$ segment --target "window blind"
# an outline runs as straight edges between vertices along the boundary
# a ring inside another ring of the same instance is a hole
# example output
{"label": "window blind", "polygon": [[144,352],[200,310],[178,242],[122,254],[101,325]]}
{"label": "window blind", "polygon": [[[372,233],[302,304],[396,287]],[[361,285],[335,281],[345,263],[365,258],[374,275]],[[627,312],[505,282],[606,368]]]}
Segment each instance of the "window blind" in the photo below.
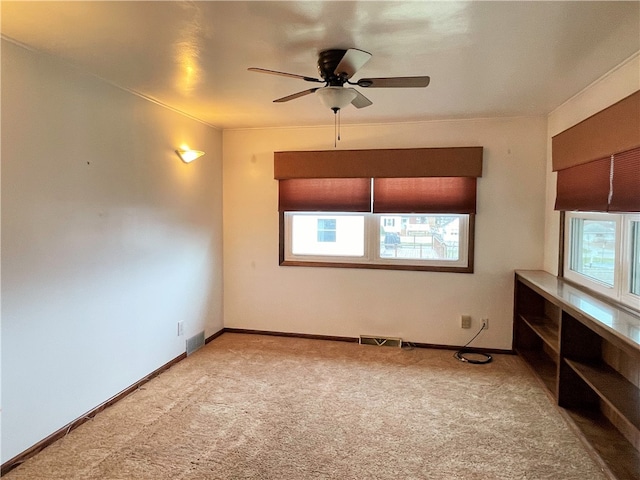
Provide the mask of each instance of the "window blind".
{"label": "window blind", "polygon": [[611,198],[607,211],[614,212],[640,212],[640,148],[636,148],[613,156],[612,165]]}
{"label": "window blind", "polygon": [[607,211],[610,186],[610,158],[604,158],[598,160],[564,169],[558,172],[557,181],[557,190],[555,210],[574,211]]}
{"label": "window blind", "polygon": [[369,212],[371,208],[371,181],[367,178],[335,178],[305,179],[291,179],[279,181],[279,211],[327,211],[350,212]]}
{"label": "window blind", "polygon": [[620,213],[631,212],[640,212],[640,147],[613,155],[609,157],[568,168],[558,171],[557,181],[556,210],[573,211],[614,212]]}
{"label": "window blind", "polygon": [[466,177],[429,177],[425,178],[374,178],[373,213],[476,213],[476,178]]}

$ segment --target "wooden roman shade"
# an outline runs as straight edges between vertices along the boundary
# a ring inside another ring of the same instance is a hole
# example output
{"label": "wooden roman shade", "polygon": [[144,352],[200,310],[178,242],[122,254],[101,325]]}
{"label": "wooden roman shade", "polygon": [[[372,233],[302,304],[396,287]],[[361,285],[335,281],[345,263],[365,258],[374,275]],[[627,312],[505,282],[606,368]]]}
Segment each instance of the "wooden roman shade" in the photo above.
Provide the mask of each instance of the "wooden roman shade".
{"label": "wooden roman shade", "polygon": [[596,160],[640,147],[640,90],[557,135],[552,138],[552,155],[553,171],[557,171]]}
{"label": "wooden roman shade", "polygon": [[476,213],[476,178],[482,174],[482,147],[450,148],[395,149],[389,150],[355,150],[300,152],[275,152],[274,157],[274,177],[279,180],[279,211],[337,211],[391,213]]}

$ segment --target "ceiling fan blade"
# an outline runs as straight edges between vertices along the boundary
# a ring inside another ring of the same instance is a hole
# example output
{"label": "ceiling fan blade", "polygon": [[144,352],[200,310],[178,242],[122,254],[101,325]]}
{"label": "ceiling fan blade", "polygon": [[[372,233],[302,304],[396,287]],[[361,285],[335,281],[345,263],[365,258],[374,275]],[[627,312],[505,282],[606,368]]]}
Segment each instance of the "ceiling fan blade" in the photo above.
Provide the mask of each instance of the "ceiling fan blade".
{"label": "ceiling fan blade", "polygon": [[410,88],[427,87],[430,82],[430,76],[415,76],[413,77],[401,77],[379,78],[365,78],[358,80],[357,85],[361,87],[370,88]]}
{"label": "ceiling fan blade", "polygon": [[324,81],[312,77],[308,77],[300,75],[283,72],[253,67],[247,69],[250,71],[260,73],[265,73],[275,75],[283,76],[293,78],[301,79],[309,82],[324,83]]}
{"label": "ceiling fan blade", "polygon": [[334,73],[340,76],[348,79],[352,77],[361,67],[365,65],[372,55],[365,51],[352,48],[347,50],[335,69]]}
{"label": "ceiling fan blade", "polygon": [[363,108],[372,105],[373,102],[372,102],[366,97],[356,90],[352,88],[356,93],[356,97],[352,100],[351,104],[355,106],[357,108]]}
{"label": "ceiling fan blade", "polygon": [[285,102],[305,96],[313,93],[319,89],[321,87],[316,87],[318,88],[314,88],[306,90],[290,95],[274,100],[273,101],[273,102],[280,103]]}

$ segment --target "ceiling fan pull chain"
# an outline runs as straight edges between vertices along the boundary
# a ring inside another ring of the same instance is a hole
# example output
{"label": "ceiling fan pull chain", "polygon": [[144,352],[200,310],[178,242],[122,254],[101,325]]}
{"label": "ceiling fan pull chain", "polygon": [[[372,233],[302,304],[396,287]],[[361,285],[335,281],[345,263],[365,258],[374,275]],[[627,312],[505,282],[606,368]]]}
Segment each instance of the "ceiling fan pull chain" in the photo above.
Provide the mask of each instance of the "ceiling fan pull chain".
{"label": "ceiling fan pull chain", "polygon": [[340,136],[340,132],[341,124],[340,126],[341,120],[341,110],[338,110],[338,125],[337,136],[337,140],[339,141],[341,140]]}

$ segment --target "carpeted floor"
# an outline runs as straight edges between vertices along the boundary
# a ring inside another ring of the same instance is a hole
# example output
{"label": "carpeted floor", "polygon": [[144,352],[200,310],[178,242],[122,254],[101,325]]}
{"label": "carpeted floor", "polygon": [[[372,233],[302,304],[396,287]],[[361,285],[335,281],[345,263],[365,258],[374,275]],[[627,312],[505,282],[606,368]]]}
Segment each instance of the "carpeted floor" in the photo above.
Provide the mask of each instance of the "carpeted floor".
{"label": "carpeted floor", "polygon": [[226,333],[3,477],[7,480],[30,479],[99,480],[222,479],[544,479],[583,480],[605,478],[521,360],[515,356],[497,354],[489,365],[472,365],[455,361],[451,351],[422,349],[406,350],[349,343]]}

